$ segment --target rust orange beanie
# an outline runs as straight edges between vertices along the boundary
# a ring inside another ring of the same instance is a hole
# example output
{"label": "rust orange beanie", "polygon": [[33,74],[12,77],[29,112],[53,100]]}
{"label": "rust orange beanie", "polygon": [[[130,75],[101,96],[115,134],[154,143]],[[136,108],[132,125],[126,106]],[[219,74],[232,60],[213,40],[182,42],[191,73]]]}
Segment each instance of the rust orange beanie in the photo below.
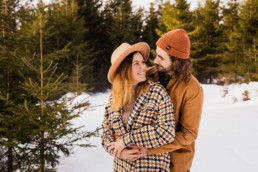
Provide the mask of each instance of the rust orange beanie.
{"label": "rust orange beanie", "polygon": [[168,54],[175,57],[182,59],[188,59],[190,54],[190,41],[188,36],[185,30],[181,29],[176,29],[166,33],[160,38],[158,40],[156,43],[157,46],[163,50]]}

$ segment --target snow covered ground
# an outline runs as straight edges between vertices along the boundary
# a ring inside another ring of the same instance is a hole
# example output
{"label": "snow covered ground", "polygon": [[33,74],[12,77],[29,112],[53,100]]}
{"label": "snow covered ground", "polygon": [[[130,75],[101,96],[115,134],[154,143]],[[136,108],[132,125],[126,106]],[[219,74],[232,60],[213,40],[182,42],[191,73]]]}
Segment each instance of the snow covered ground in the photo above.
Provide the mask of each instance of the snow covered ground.
{"label": "snow covered ground", "polygon": [[[252,172],[258,170],[258,86],[258,82],[252,82],[248,84],[235,84],[227,86],[207,85],[202,85],[204,90],[205,99],[199,134],[196,144],[196,152],[191,172]],[[60,165],[58,167],[58,172],[112,172],[112,157],[105,152],[100,144],[100,138],[91,138],[90,142],[97,146],[92,148],[87,148],[74,147],[72,155],[68,157],[62,156]],[[99,106],[89,111],[88,111],[74,122],[75,125],[85,125],[85,129],[90,131],[101,125],[103,118],[104,106],[108,99],[109,93],[92,95],[89,99],[92,106]],[[242,93],[247,90],[249,93],[250,101],[242,101],[243,96]],[[77,99],[81,100],[89,95],[82,95]],[[226,96],[224,92],[228,92]]]}

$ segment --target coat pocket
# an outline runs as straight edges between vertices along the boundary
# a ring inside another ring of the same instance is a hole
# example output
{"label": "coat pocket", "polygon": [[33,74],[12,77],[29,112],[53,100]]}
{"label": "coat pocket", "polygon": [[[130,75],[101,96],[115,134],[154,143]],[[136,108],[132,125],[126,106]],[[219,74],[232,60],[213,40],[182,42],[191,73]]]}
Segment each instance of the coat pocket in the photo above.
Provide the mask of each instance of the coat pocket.
{"label": "coat pocket", "polygon": [[143,107],[138,113],[136,120],[134,124],[134,128],[138,128],[148,125],[154,125],[156,120],[155,120],[157,117],[157,111],[155,105],[156,104],[151,103],[147,103],[146,106]]}

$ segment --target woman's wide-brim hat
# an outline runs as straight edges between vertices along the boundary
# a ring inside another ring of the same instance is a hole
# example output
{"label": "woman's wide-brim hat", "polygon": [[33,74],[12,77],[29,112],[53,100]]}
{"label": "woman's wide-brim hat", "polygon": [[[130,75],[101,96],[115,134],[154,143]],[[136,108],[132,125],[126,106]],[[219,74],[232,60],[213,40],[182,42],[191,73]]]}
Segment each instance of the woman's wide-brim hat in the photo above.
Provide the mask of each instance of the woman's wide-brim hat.
{"label": "woman's wide-brim hat", "polygon": [[109,68],[108,75],[108,81],[112,84],[116,73],[116,71],[124,59],[129,55],[134,52],[140,52],[142,55],[145,61],[147,61],[150,52],[150,48],[149,45],[145,42],[140,42],[133,45],[131,45],[127,43],[123,43],[118,47],[116,48],[112,54],[111,59],[111,67]]}

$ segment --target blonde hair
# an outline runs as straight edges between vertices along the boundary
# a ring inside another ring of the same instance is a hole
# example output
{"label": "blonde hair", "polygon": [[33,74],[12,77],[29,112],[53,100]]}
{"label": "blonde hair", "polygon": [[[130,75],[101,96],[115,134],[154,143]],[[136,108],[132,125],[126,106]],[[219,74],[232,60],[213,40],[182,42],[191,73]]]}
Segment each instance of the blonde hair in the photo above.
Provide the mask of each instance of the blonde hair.
{"label": "blonde hair", "polygon": [[133,57],[136,52],[134,52],[127,56],[123,62],[120,65],[116,72],[116,74],[113,81],[111,95],[112,93],[112,106],[113,110],[117,111],[124,107],[124,106],[132,101],[136,101],[135,100],[141,93],[145,92],[148,88],[148,82],[146,81],[139,83],[136,87],[133,85],[132,70],[132,65]]}

